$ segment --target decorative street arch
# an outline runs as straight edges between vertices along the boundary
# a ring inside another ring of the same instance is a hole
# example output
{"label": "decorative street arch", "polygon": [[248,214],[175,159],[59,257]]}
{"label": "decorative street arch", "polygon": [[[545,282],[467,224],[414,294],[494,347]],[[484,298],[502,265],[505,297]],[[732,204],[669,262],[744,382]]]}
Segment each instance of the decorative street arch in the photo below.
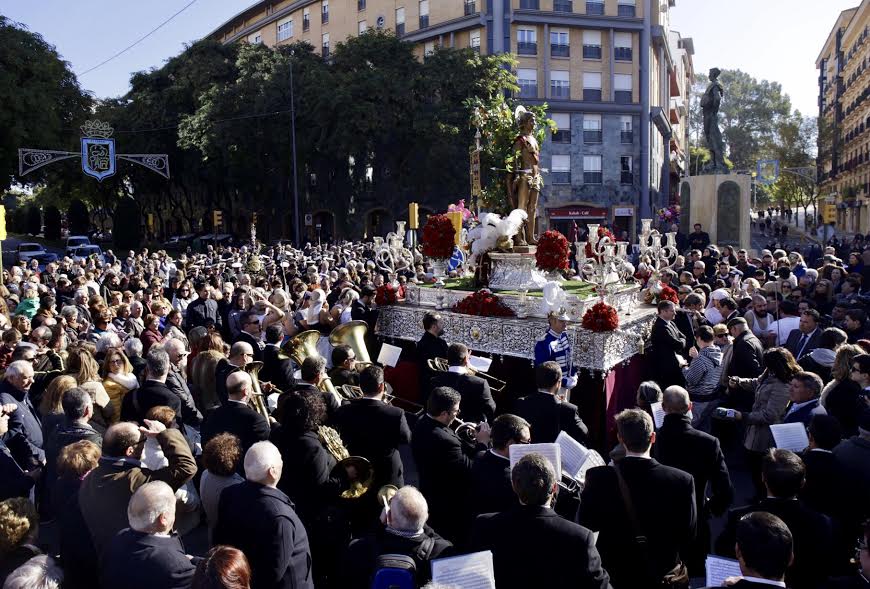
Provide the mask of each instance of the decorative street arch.
{"label": "decorative street arch", "polygon": [[116,173],[116,159],[122,159],[138,164],[168,179],[170,178],[168,154],[116,154],[115,149],[115,140],[111,138],[114,130],[108,123],[94,120],[88,121],[80,127],[82,131],[81,148],[79,152],[24,148],[19,149],[19,175],[23,176],[49,164],[76,157],[80,158],[83,172],[99,181],[112,176]]}

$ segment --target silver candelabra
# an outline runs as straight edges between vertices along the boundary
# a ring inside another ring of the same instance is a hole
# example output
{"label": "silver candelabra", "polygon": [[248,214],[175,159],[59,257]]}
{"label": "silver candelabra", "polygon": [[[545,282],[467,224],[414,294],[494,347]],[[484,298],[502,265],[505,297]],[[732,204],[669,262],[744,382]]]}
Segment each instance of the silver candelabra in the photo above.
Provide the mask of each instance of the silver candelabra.
{"label": "silver candelabra", "polygon": [[674,268],[679,252],[676,243],[676,232],[665,232],[665,245],[662,244],[662,234],[657,230],[652,228],[652,219],[641,219],[641,234],[639,242],[641,261],[649,267],[652,273],[649,281],[654,283],[660,280],[662,271]]}
{"label": "silver candelabra", "polygon": [[[620,284],[632,275],[633,269],[627,259],[628,242],[622,241],[615,241],[607,236],[598,236],[599,224],[588,224],[588,241],[581,241],[575,242],[576,254],[580,277],[596,286],[596,290],[602,298],[618,289]],[[591,257],[586,257],[587,242],[592,253]]]}

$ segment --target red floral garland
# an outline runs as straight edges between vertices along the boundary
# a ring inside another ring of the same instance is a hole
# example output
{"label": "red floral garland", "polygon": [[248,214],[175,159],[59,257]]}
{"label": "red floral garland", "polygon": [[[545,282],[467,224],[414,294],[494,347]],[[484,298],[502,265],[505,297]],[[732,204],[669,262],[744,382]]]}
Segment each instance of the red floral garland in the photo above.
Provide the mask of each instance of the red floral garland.
{"label": "red floral garland", "polygon": [[[611,243],[615,244],[616,240],[612,232],[607,229],[603,227],[599,227],[597,232],[600,242],[603,237],[609,238]],[[591,244],[587,241],[585,248],[585,255],[588,259],[593,257],[593,252]],[[594,256],[599,263],[600,261],[597,256]]]}
{"label": "red floral garland", "polygon": [[678,292],[669,286],[664,286],[661,290],[658,295],[658,301],[669,301],[679,306]]}
{"label": "red floral garland", "polygon": [[422,232],[422,251],[425,256],[431,259],[449,259],[453,254],[455,242],[455,229],[450,218],[442,214],[429,216]]}
{"label": "red floral garland", "polygon": [[582,327],[593,332],[605,332],[615,330],[619,325],[618,313],[613,307],[603,302],[599,302],[587,311],[582,318]]}
{"label": "red floral garland", "polygon": [[561,270],[567,270],[569,267],[569,246],[567,238],[562,234],[555,230],[548,230],[540,236],[537,246],[535,257],[537,266],[543,271],[550,272]]}
{"label": "red floral garland", "polygon": [[481,289],[457,302],[451,309],[455,312],[469,315],[495,317],[515,317],[514,311],[505,305],[498,296],[486,289]]}

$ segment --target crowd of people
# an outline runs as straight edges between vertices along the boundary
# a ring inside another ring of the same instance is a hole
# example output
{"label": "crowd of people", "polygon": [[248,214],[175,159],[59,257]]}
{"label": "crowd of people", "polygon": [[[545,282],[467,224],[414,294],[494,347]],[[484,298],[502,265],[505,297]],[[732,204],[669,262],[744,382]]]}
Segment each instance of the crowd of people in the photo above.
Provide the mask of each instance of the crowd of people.
{"label": "crowd of people", "polygon": [[[398,272],[380,271],[371,243],[269,248],[209,248],[205,254],[132,251],[125,257],[16,265],[4,271],[0,311],[0,586],[11,589],[44,587],[239,588],[420,587],[430,582],[432,560],[490,549],[498,589],[542,586],[619,589],[689,587],[689,579],[703,578],[707,554],[737,558],[742,576],[735,587],[787,586],[796,589],[867,587],[870,569],[867,546],[870,487],[870,355],[865,294],[870,288],[870,249],[805,260],[798,251],[762,251],[756,259],[745,251],[699,244],[695,229],[673,268],[659,277],[676,292],[677,302],[661,299],[647,352],[650,378],[638,389],[637,406],[615,416],[617,447],[603,448],[592,438],[577,409],[585,394],[567,360],[566,315],[553,313],[536,352],[535,389],[494,394],[489,381],[469,369],[469,348],[447,340],[441,315],[426,313],[421,340],[402,357],[413,361],[417,377],[401,383],[419,390],[392,392],[423,401],[422,410],[399,408],[380,365],[358,362],[357,349],[319,337],[316,353],[295,354],[285,344],[306,330],[326,336],[343,323],[364,321],[371,352],[379,345],[373,335],[379,304],[402,299],[406,283],[428,279],[422,259]],[[511,468],[511,445],[555,442],[561,432],[604,453],[604,461],[568,483],[543,455],[530,452]],[[770,425],[802,422],[808,431],[808,447],[799,453],[775,447]],[[752,475],[752,503],[740,504],[731,477],[740,468]],[[652,416],[658,403],[665,415],[658,429]],[[640,259],[638,279],[653,279]],[[712,521],[724,517],[721,533]]]}

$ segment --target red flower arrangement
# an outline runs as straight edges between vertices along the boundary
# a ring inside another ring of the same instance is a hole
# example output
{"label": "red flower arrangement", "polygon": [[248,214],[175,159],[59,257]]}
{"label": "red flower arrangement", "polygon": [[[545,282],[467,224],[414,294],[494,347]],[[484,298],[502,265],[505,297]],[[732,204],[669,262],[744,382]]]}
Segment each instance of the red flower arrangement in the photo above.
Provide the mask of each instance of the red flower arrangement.
{"label": "red flower arrangement", "polygon": [[658,301],[669,301],[679,306],[679,301],[677,292],[672,287],[664,285],[658,295]]}
{"label": "red flower arrangement", "polygon": [[535,255],[537,267],[546,272],[550,272],[562,270],[567,270],[569,266],[569,246],[567,238],[562,234],[555,230],[548,230],[539,238]]}
{"label": "red flower arrangement", "polygon": [[605,332],[615,330],[619,324],[618,313],[613,307],[603,302],[599,302],[586,312],[582,319],[582,327],[593,332]]}
{"label": "red flower arrangement", "polygon": [[396,303],[398,299],[398,292],[391,283],[385,283],[385,284],[377,288],[375,299],[376,304],[379,306],[387,305]]}
{"label": "red flower arrangement", "polygon": [[442,214],[429,216],[422,232],[422,251],[425,256],[432,259],[449,259],[453,254],[455,242],[455,230],[450,218]]}
{"label": "red flower arrangement", "polygon": [[470,315],[496,317],[515,317],[514,311],[505,305],[498,296],[486,289],[481,289],[457,302],[451,309],[455,312]]}
{"label": "red flower arrangement", "polygon": [[[604,237],[609,238],[611,243],[616,243],[616,239],[612,232],[607,229],[603,227],[599,227],[597,233],[598,233],[599,241]],[[585,248],[585,255],[588,259],[593,257],[593,252],[591,244],[587,241]],[[598,256],[594,256],[596,260],[600,262]]]}

